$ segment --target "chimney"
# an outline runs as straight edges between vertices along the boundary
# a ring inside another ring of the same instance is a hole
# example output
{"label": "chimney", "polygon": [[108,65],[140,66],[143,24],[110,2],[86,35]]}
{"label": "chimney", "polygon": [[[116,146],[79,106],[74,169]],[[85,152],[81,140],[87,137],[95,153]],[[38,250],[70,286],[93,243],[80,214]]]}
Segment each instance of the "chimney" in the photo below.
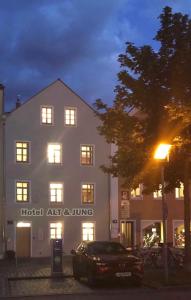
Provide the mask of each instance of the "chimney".
{"label": "chimney", "polygon": [[20,107],[21,105],[21,103],[19,97],[17,95],[16,105],[16,109]]}
{"label": "chimney", "polygon": [[3,115],[4,111],[4,87],[1,83],[0,85],[0,116]]}

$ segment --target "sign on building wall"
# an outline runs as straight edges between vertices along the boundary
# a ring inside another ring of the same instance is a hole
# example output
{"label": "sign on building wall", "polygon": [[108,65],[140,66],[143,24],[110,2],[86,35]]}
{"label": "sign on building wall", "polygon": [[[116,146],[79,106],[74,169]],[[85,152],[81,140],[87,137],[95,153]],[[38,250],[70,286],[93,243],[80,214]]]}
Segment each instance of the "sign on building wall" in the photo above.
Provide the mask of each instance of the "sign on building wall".
{"label": "sign on building wall", "polygon": [[122,191],[121,194],[121,217],[122,219],[126,219],[130,217],[130,201],[128,199],[128,195],[129,195],[128,191]]}

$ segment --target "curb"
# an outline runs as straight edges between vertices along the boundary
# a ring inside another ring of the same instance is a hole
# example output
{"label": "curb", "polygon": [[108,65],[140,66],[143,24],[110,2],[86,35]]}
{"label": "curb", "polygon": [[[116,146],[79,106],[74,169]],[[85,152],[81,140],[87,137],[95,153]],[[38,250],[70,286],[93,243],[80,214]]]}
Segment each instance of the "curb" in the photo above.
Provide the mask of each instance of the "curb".
{"label": "curb", "polygon": [[48,275],[50,276],[46,275],[48,276],[44,275],[46,276],[26,276],[20,277],[22,276],[18,277],[10,277],[6,279],[9,281],[26,280],[41,279],[52,279],[67,278],[71,278],[74,276],[72,275],[64,275],[54,276]]}

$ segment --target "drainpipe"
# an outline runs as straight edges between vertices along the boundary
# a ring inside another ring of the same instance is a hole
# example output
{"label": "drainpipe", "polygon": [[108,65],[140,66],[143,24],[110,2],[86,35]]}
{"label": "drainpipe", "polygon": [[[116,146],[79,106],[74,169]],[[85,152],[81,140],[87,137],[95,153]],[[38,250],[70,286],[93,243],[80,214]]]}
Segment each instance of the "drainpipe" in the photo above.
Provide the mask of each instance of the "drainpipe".
{"label": "drainpipe", "polygon": [[4,220],[5,196],[5,188],[4,184],[5,182],[5,178],[4,176],[5,170],[4,166],[5,162],[4,153],[5,155],[4,149],[5,145],[4,144],[4,128],[5,124],[4,105],[4,87],[1,83],[0,86],[0,258],[1,260],[4,256],[5,248],[5,239],[4,224]]}

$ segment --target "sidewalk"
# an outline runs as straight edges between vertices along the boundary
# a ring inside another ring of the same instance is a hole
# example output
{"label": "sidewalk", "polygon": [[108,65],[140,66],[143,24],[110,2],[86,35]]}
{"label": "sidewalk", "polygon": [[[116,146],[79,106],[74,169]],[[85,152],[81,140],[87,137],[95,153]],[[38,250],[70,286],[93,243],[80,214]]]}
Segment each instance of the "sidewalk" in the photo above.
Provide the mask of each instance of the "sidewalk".
{"label": "sidewalk", "polygon": [[[72,284],[73,279],[71,278],[73,274],[72,271],[71,256],[63,256],[63,278],[52,278],[51,273],[51,263],[50,258],[28,259],[24,259],[16,261],[8,261],[6,260],[0,261],[0,297],[19,295],[24,295],[45,294],[69,292],[70,289],[76,290],[77,283],[75,280],[75,284]],[[80,290],[79,286],[77,290]]]}
{"label": "sidewalk", "polygon": [[[63,257],[63,276],[59,278],[53,278],[51,275],[51,263],[50,258],[36,258],[18,260],[17,263],[14,261],[5,261],[7,260],[0,261],[0,297],[13,296],[47,295],[56,294],[85,294],[97,292],[96,289],[92,289],[84,282],[74,281],[72,267],[72,257],[68,255]],[[145,269],[145,275],[142,289],[149,288],[156,289],[181,288],[185,287],[191,289],[191,274],[185,273],[183,269],[175,270],[171,270],[169,274],[169,283],[167,287],[164,283],[164,271],[161,269]],[[117,291],[117,289],[113,286],[108,285],[106,289],[107,293]]]}

